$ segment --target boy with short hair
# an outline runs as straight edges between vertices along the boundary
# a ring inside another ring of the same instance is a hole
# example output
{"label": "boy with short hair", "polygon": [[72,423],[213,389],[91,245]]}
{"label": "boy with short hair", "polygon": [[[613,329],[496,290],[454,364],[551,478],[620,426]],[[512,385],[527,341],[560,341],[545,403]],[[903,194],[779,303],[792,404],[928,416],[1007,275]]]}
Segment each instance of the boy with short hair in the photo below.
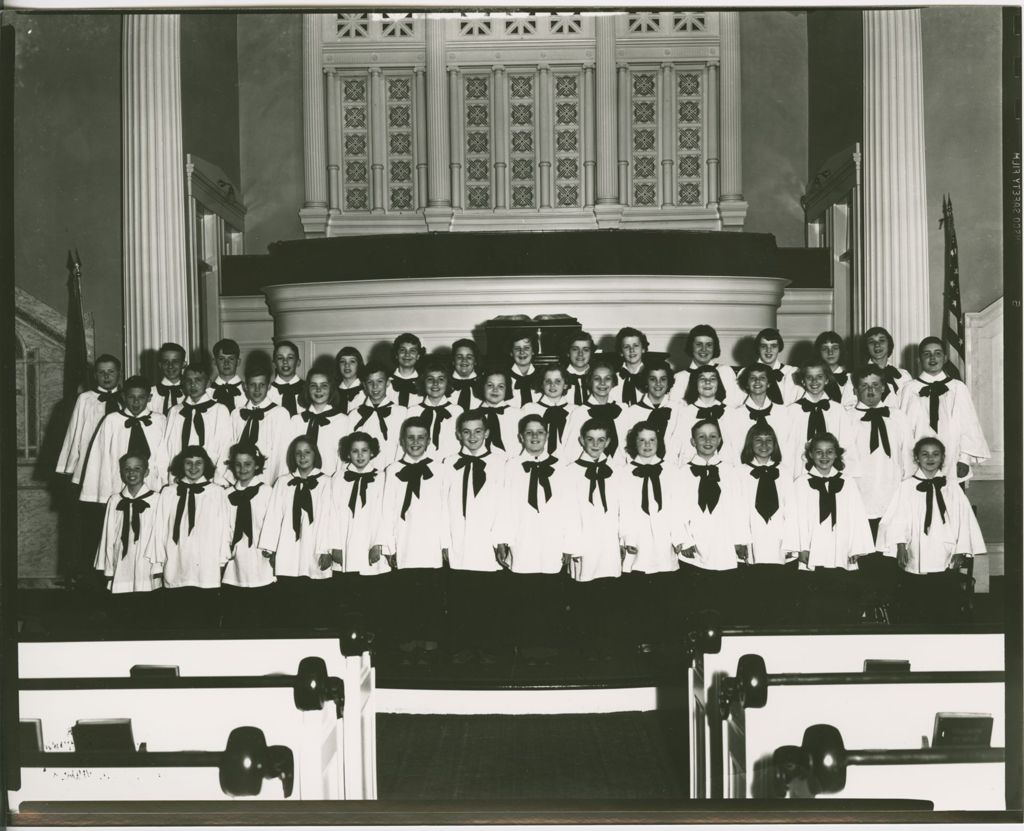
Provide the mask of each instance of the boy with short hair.
{"label": "boy with short hair", "polygon": [[410,407],[410,401],[419,389],[419,375],[416,367],[426,353],[418,336],[408,332],[400,334],[394,341],[391,350],[391,358],[395,368],[388,378],[391,391],[397,398],[397,403],[401,406],[406,408]]}
{"label": "boy with short hair", "polygon": [[200,364],[189,364],[182,373],[182,386],[186,394],[185,400],[171,409],[167,419],[162,450],[163,458],[174,459],[182,449],[191,445],[197,445],[205,449],[217,470],[217,482],[221,481],[222,473],[218,468],[225,459],[232,442],[231,416],[226,407],[214,401],[208,389],[209,372]]}
{"label": "boy with short hair", "polygon": [[213,347],[212,351],[216,374],[211,383],[211,389],[214,400],[223,405],[232,413],[245,403],[244,383],[237,373],[240,356],[240,347],[234,339],[221,339]]}
{"label": "boy with short hair", "polygon": [[299,398],[304,391],[304,384],[298,373],[301,360],[298,347],[290,340],[281,340],[275,343],[273,354],[273,362],[276,372],[268,392],[268,400],[281,406],[293,417],[298,411],[299,407]]}
{"label": "boy with short hair", "polygon": [[458,339],[452,346],[452,369],[449,385],[452,393],[457,395],[456,401],[464,411],[477,408],[480,404],[480,400],[477,396],[477,387],[480,381],[477,372],[477,367],[479,360],[479,353],[476,343],[470,339]]}
{"label": "boy with short hair", "polygon": [[400,429],[407,416],[407,408],[397,403],[397,396],[392,395],[388,380],[388,370],[381,364],[371,361],[366,368],[363,382],[365,398],[350,415],[351,431],[363,430],[378,440],[380,444],[380,464],[384,466],[395,460],[400,452]]}
{"label": "boy with short hair", "polygon": [[75,484],[80,482],[91,443],[100,422],[105,415],[116,412],[121,401],[119,386],[121,378],[121,363],[116,357],[104,353],[96,359],[93,371],[95,386],[79,394],[74,406],[56,466],[56,473],[70,475]]}
{"label": "boy with short hair", "polygon": [[826,393],[828,381],[828,366],[818,357],[803,363],[800,367],[797,378],[803,389],[798,399],[787,407],[789,418],[789,432],[783,458],[786,465],[797,475],[805,468],[806,459],[804,453],[806,443],[815,437],[827,432],[835,436],[842,447],[847,448],[846,464],[848,468],[848,475],[858,475],[859,469],[856,450],[851,433],[850,417],[841,405],[833,403]]}
{"label": "boy with short hair", "polygon": [[539,396],[540,380],[532,361],[539,350],[537,335],[532,330],[522,329],[514,332],[511,337],[509,353],[512,362],[510,370],[512,384],[506,392],[507,399],[518,398],[518,407],[523,407]]}
{"label": "boy with short hair", "polygon": [[589,373],[591,360],[595,349],[595,344],[593,338],[588,332],[580,331],[569,340],[566,350],[565,359],[565,366],[569,379],[569,385],[572,391],[572,403],[578,407],[586,401],[588,391],[586,387],[586,378]]}
{"label": "boy with short hair", "polygon": [[273,486],[279,476],[286,472],[285,454],[293,433],[287,410],[269,399],[270,383],[270,371],[265,366],[253,365],[246,372],[245,386],[247,401],[231,414],[232,442],[253,445],[262,453],[265,460],[263,478],[269,487]]}
{"label": "boy with short hair", "polygon": [[458,441],[456,434],[456,419],[464,411],[448,394],[449,377],[447,368],[439,361],[431,360],[424,363],[421,379],[422,396],[419,401],[410,405],[408,411],[408,418],[420,418],[428,425],[430,441],[430,451],[442,459],[458,450]]}
{"label": "boy with short hair", "polygon": [[[883,399],[890,406],[901,407],[906,385],[913,377],[910,373],[893,364],[894,340],[888,330],[880,326],[873,326],[865,332],[862,341],[868,362],[879,368],[885,380],[886,387]],[[889,395],[895,395],[894,399],[890,401]]]}
{"label": "boy with short hair", "polygon": [[525,404],[521,409],[522,415],[535,414],[541,415],[548,430],[548,453],[556,454],[562,445],[568,419],[575,406],[571,401],[568,373],[562,366],[547,366],[540,377],[541,391],[535,402]]}
{"label": "boy with short hair", "polygon": [[615,400],[617,376],[614,366],[610,358],[599,355],[592,361],[586,381],[587,394],[585,404],[577,407],[570,413],[565,430],[564,443],[571,448],[578,444],[582,424],[592,418],[600,419],[611,427],[608,446],[605,451],[614,464],[622,464],[623,458],[621,437],[626,433],[617,429],[626,419],[626,408]]}
{"label": "boy with short hair", "polygon": [[150,403],[150,410],[168,416],[172,407],[176,405],[184,399],[185,394],[181,384],[182,373],[185,363],[187,354],[183,346],[173,342],[166,342],[159,348],[157,364],[162,376],[161,380],[154,386]]}

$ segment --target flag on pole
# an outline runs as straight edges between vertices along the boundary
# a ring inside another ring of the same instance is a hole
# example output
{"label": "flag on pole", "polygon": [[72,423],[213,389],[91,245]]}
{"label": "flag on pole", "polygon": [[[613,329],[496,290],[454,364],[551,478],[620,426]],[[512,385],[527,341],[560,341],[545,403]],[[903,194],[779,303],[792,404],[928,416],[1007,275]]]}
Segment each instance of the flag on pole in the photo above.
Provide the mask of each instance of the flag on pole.
{"label": "flag on pole", "polygon": [[941,336],[950,362],[954,364],[963,378],[965,362],[965,329],[964,316],[961,300],[958,250],[951,198],[947,195],[943,196],[943,217],[939,224],[944,231],[944,280],[942,332]]}
{"label": "flag on pole", "polygon": [[81,261],[76,248],[74,255],[68,250],[67,268],[69,272],[68,283],[68,303],[63,386],[64,400],[73,401],[80,391],[90,385],[90,376],[81,289]]}

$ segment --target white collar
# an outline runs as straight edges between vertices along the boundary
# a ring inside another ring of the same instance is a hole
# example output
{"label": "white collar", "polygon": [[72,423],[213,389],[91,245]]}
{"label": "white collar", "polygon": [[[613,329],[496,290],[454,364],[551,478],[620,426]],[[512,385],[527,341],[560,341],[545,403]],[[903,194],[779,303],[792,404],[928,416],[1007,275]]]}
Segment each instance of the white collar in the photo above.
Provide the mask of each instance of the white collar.
{"label": "white collar", "polygon": [[511,371],[512,374],[518,377],[527,377],[535,373],[535,367],[530,363],[528,372],[524,373],[519,372],[518,365],[513,364]]}
{"label": "white collar", "polygon": [[951,380],[944,370],[934,374],[922,371],[919,376],[919,380],[929,383],[940,381],[946,381]]}
{"label": "white collar", "polygon": [[823,475],[818,472],[817,468],[812,465],[811,469],[808,472],[808,476],[827,479],[836,477],[840,472],[833,467],[830,468],[828,473]]}
{"label": "white collar", "polygon": [[179,403],[182,405],[186,405],[197,406],[213,400],[211,391],[208,388],[203,394],[198,401],[193,402],[187,397]]}
{"label": "white collar", "polygon": [[119,495],[127,499],[132,499],[147,498],[153,495],[153,493],[144,482],[138,493],[134,496],[131,495],[127,486],[123,486],[119,491]]}
{"label": "white collar", "polygon": [[243,384],[242,380],[236,373],[230,380],[224,380],[218,376],[211,383],[215,386],[221,386],[237,384]]}
{"label": "white collar", "polygon": [[296,375],[290,380],[286,381],[282,380],[279,376],[275,374],[274,378],[270,384],[277,384],[294,385],[301,384],[301,379]]}
{"label": "white collar", "polygon": [[717,466],[721,464],[721,458],[719,452],[716,452],[709,460],[702,457],[697,453],[696,449],[694,449],[687,464],[701,466]]}

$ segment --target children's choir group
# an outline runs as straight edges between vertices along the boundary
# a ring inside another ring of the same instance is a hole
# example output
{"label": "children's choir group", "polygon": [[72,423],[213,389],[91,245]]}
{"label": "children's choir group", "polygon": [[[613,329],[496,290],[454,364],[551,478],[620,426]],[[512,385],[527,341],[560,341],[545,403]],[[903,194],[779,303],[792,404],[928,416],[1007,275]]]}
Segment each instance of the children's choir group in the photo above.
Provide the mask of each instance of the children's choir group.
{"label": "children's choir group", "polygon": [[272,367],[253,365],[238,377],[239,346],[225,339],[214,346],[215,377],[174,343],[159,348],[159,384],[136,375],[120,383],[120,363],[108,354],[95,361],[97,386],[78,398],[57,469],[80,485],[84,540],[126,620],[163,623],[330,623],[345,606],[362,611],[381,640],[402,644],[411,659],[445,643],[459,662],[488,656],[497,645],[509,645],[541,653],[574,638],[598,650],[623,638],[642,647],[671,641],[688,613],[717,607],[727,621],[835,623],[858,620],[870,605],[894,603],[906,619],[943,620],[956,612],[961,598],[960,567],[986,549],[962,484],[989,453],[966,385],[945,373],[946,354],[938,338],[921,341],[917,377],[892,364],[893,338],[879,326],[864,333],[866,359],[854,372],[842,364],[842,339],[832,331],[817,337],[815,358],[796,368],[779,362],[784,338],[773,328],[756,335],[758,361],[738,369],[720,363],[716,330],[700,324],[688,333],[689,366],[678,370],[648,354],[647,337],[631,327],[617,333],[615,354],[598,353],[586,332],[571,337],[561,365],[535,369],[536,339],[527,329],[513,336],[509,353],[485,364],[473,340],[458,340],[448,360],[427,357],[418,337],[402,334],[392,344],[393,367],[365,362],[356,348],[341,348],[333,367],[300,377],[300,353],[292,342],[275,343]]}

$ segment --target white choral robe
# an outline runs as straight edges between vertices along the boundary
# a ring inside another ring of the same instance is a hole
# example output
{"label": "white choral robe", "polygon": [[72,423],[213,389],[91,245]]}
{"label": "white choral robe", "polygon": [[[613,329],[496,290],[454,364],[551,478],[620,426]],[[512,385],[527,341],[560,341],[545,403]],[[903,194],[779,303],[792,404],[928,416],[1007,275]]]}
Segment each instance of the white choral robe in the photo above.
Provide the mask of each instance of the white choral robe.
{"label": "white choral robe", "polygon": [[[906,370],[899,367],[894,367],[898,373],[898,378],[892,381],[886,379],[886,388],[883,394],[883,404],[902,409],[907,384],[913,380],[913,375]],[[876,366],[884,372],[885,367],[878,366],[874,361],[869,359],[867,363],[868,366]],[[887,366],[893,366],[890,362]],[[891,389],[895,385],[895,390]]]}
{"label": "white choral robe", "polygon": [[297,486],[290,485],[291,480],[301,478],[291,473],[282,474],[274,484],[258,544],[261,551],[275,552],[274,575],[289,577],[308,577],[314,579],[331,578],[332,570],[330,565],[325,569],[320,568],[318,555],[325,552],[316,550],[321,540],[320,524],[327,522],[332,509],[330,479],[315,467],[306,478],[315,479],[318,484],[310,492],[313,510],[312,522],[304,509],[300,513],[300,528],[297,538],[293,523],[293,507]]}
{"label": "white choral robe", "polygon": [[[99,400],[99,389],[91,389],[83,392],[77,397],[59,455],[56,467],[56,473],[71,475],[72,481],[76,484],[80,482],[90,448],[97,429],[100,422],[107,413],[106,403]],[[121,393],[119,388],[106,392]]]}
{"label": "white choral robe", "polygon": [[[839,384],[839,379],[833,378],[839,389],[839,401],[833,399],[833,403],[837,403],[846,409],[850,409],[857,404],[857,398],[856,391],[853,386],[853,371],[839,366],[838,372],[845,374],[843,382]],[[830,368],[829,372],[831,375],[832,371]]]}
{"label": "white choral robe", "polygon": [[667,445],[669,433],[672,425],[672,420],[676,410],[682,407],[682,403],[676,402],[670,398],[671,392],[658,404],[653,404],[646,393],[639,398],[637,403],[626,408],[620,418],[621,424],[617,423],[617,428],[620,432],[620,438],[624,445],[626,433],[637,423],[650,420],[653,412],[667,412],[664,422],[665,426],[664,437]]}
{"label": "white choral robe", "polygon": [[[621,482],[625,475],[624,470],[612,464],[603,454],[599,461],[609,465],[612,473],[604,482],[607,507],[602,503],[599,487],[595,485],[592,503],[590,499],[590,481],[585,477],[586,469],[578,464],[566,465],[559,486],[564,488],[566,513],[563,524],[563,552],[572,555],[569,574],[575,581],[586,582],[605,577],[617,577],[621,575],[621,538],[620,534]],[[589,456],[580,453],[574,460],[591,461]]]}
{"label": "white choral robe", "polygon": [[467,381],[471,382],[467,391],[456,390],[450,382],[449,386],[450,393],[448,397],[450,401],[457,404],[465,410],[476,409],[483,404],[483,400],[477,397],[473,388],[479,380],[479,375],[475,372],[466,378],[453,374],[451,380],[452,382],[457,381],[462,382]]}
{"label": "white choral robe", "polygon": [[[495,542],[507,544],[511,550],[511,571],[518,574],[556,574],[562,570],[564,526],[568,517],[566,472],[560,468],[558,459],[545,452],[535,457],[523,452],[507,457],[504,467],[504,508],[499,513],[494,531]],[[530,461],[542,462],[554,458],[553,471],[549,481],[551,499],[547,499],[543,488],[538,482],[536,510],[529,502],[530,473],[523,468],[523,463]]]}
{"label": "white choral robe", "polygon": [[[787,407],[789,426],[787,445],[783,449],[783,462],[797,475],[806,469],[807,460],[804,453],[807,440],[807,427],[810,414],[802,409],[799,402],[805,398],[805,393],[795,402]],[[823,394],[821,400],[829,400],[829,407],[823,412],[826,430],[836,438],[843,449],[847,476],[855,475],[859,469],[854,437],[849,414],[841,405],[831,401]]]}
{"label": "white choral robe", "polygon": [[565,410],[566,414],[565,426],[561,435],[551,440],[552,431],[549,427],[549,438],[548,448],[555,456],[576,458],[579,452],[579,445],[569,446],[565,440],[569,419],[576,406],[572,402],[572,395],[570,391],[556,402],[543,395],[539,395],[534,402],[528,403],[521,408],[521,416],[532,415],[538,415],[543,418],[549,407],[558,407]]}
{"label": "white choral robe", "polygon": [[[212,407],[202,413],[205,435],[202,445],[215,465],[218,482],[223,480],[222,462],[226,460],[232,441],[231,413],[221,404],[214,402]],[[163,453],[168,462],[172,462],[182,448],[182,434],[185,417],[183,413],[184,404],[177,404],[171,410],[168,416],[163,441]],[[189,437],[189,445],[200,445],[199,439],[194,424]],[[214,401],[208,389],[196,404],[203,404]]]}
{"label": "white choral robe", "polygon": [[925,479],[924,474],[918,473],[901,483],[880,524],[879,544],[885,546],[887,555],[897,557],[897,544],[906,544],[909,559],[904,571],[916,574],[941,572],[949,569],[954,553],[972,556],[986,553],[986,547],[977,521],[966,495],[957,483],[948,479],[940,491],[947,510],[944,520],[935,499],[933,503],[931,527],[926,535],[924,528],[928,494],[916,489]]}
{"label": "white choral robe", "polygon": [[[740,401],[738,406],[732,408],[726,413],[725,420],[728,425],[722,429],[728,430],[733,445],[734,457],[726,460],[734,464],[740,464],[740,456],[749,430],[761,419],[770,426],[776,435],[776,444],[781,454],[786,452],[790,431],[792,427],[792,411],[785,405],[775,404],[766,398],[764,407],[759,407],[747,396]],[[762,414],[759,419],[754,414]]]}
{"label": "white choral robe", "polygon": [[[457,452],[460,446],[456,433],[456,422],[458,417],[464,410],[450,398],[444,400],[439,406],[442,411],[447,411],[448,417],[442,420],[437,435],[437,442],[433,441],[436,425],[432,420],[428,435],[428,447],[427,454],[435,458],[440,459]],[[428,406],[425,398],[421,396],[411,404],[408,409],[407,418],[436,418],[441,416],[441,410],[435,415],[424,409]]]}
{"label": "white choral robe", "polygon": [[350,432],[365,432],[378,440],[380,447],[379,461],[381,465],[385,465],[397,459],[401,453],[400,444],[400,432],[402,424],[409,416],[407,408],[400,406],[397,402],[397,397],[388,395],[376,408],[366,399],[350,413]]}
{"label": "white choral robe", "polygon": [[396,370],[388,377],[387,397],[394,400],[404,407],[409,408],[413,405],[416,399],[422,397],[419,392],[419,386],[415,389],[411,391],[400,391],[395,389],[393,382],[395,380],[407,382],[410,381],[418,381],[420,376],[416,371],[410,376],[399,375]]}
{"label": "white choral robe", "polygon": [[[501,569],[495,555],[494,547],[498,542],[494,534],[498,516],[504,508],[503,480],[505,456],[487,451],[471,453],[464,450],[445,459],[441,466],[442,488],[442,500],[450,534],[449,564],[452,569],[483,572],[495,572]],[[465,473],[471,470],[470,466],[460,469],[453,467],[463,455],[481,458],[485,466],[485,481],[479,492],[474,493],[472,472],[466,482]],[[465,511],[463,507],[463,482],[467,484]]]}
{"label": "white choral robe", "polygon": [[179,539],[177,543],[172,538],[179,498],[176,483],[167,484],[161,491],[157,503],[156,543],[152,549],[154,572],[163,574],[164,586],[168,588],[190,587],[217,588],[221,581],[221,569],[230,559],[230,542],[232,530],[230,505],[224,488],[204,478],[195,484],[206,483],[203,491],[195,496],[195,523],[190,533],[187,504],[181,516]]}
{"label": "white choral robe", "polygon": [[720,363],[717,359],[701,367],[692,360],[688,367],[676,373],[673,387],[668,396],[675,402],[683,403],[690,376],[693,372],[706,367],[717,368],[725,394],[725,403],[729,406],[734,406],[735,402],[741,399],[745,393],[739,388],[737,380],[737,370],[730,365]]}
{"label": "white choral robe", "polygon": [[265,399],[257,407],[248,401],[231,414],[232,443],[239,443],[251,419],[245,420],[241,414],[258,408],[264,412],[263,419],[259,422],[257,436],[255,444],[266,459],[263,477],[270,487],[279,477],[287,472],[287,449],[293,435],[290,417],[285,407]]}
{"label": "white choral robe", "polygon": [[[693,558],[681,557],[681,561],[708,570],[728,570],[736,567],[738,563],[735,545],[750,545],[749,526],[746,521],[746,512],[742,500],[742,490],[739,473],[735,467],[725,462],[717,453],[709,459],[704,459],[691,450],[691,455],[681,467],[681,498],[678,508],[685,518],[687,530],[697,550]],[[700,508],[698,502],[699,477],[692,474],[691,464],[695,466],[717,466],[719,470],[720,497],[713,511]]]}
{"label": "white choral robe", "polygon": [[[686,548],[694,544],[687,530],[685,518],[679,507],[682,497],[681,472],[678,467],[655,457],[649,460],[636,457],[620,471],[622,503],[620,516],[621,528],[620,534],[623,545],[636,547],[636,555],[626,554],[623,560],[623,572],[659,573],[678,570],[678,558],[673,547],[678,545]],[[652,485],[648,489],[648,513],[643,512],[643,491],[645,479],[634,475],[634,469],[649,467],[658,463],[663,464],[660,478],[661,506],[657,503]]]}
{"label": "white choral robe", "polygon": [[[350,383],[343,381],[339,382],[339,405],[343,412],[349,414],[367,399],[362,389],[362,384],[358,379]],[[350,399],[345,393],[349,393],[353,396]],[[358,390],[352,394],[351,390]]]}
{"label": "white choral robe", "polygon": [[[222,580],[223,584],[249,588],[262,587],[275,582],[274,569],[268,558],[263,556],[262,551],[258,544],[271,499],[272,486],[265,481],[262,475],[256,475],[248,484],[247,488],[258,487],[250,502],[252,521],[252,541],[244,533],[232,548],[232,555],[226,567]],[[225,489],[228,498],[233,538],[237,525],[238,508],[230,502],[231,493],[241,490],[231,476],[232,481]]]}
{"label": "white choral robe", "polygon": [[[493,409],[501,410],[496,416],[497,424],[497,436],[494,428],[489,425],[490,433],[488,440],[488,446],[493,453],[511,456],[519,453],[518,429],[519,421],[523,414],[518,406],[512,400],[496,407],[485,402],[480,405],[479,409],[486,413]],[[500,437],[500,446],[495,440]]]}
{"label": "white choral robe", "polygon": [[674,405],[673,412],[666,435],[667,454],[669,461],[678,466],[684,464],[694,452],[691,442],[693,425],[703,419],[698,413],[698,409],[710,409],[716,410],[720,407],[723,413],[716,419],[723,443],[718,452],[722,459],[732,464],[738,461],[743,437],[733,436],[731,428],[732,422],[729,418],[730,408],[722,402],[717,402],[709,408],[698,402],[694,404],[680,402]]}
{"label": "white choral robe", "polygon": [[[637,372],[632,372],[622,364],[616,374],[617,382],[609,393],[609,400],[627,407],[632,404],[642,396],[645,390],[645,383],[643,377],[644,367],[642,363]],[[625,391],[627,375],[631,379],[634,389],[634,393],[631,400],[627,401],[628,396]]]}
{"label": "white choral robe", "polygon": [[[104,417],[99,423],[81,480],[80,500],[85,502],[104,503],[122,488],[120,475],[119,460],[128,450],[131,428],[124,425],[130,416],[126,411],[121,410]],[[140,414],[140,418],[149,417],[150,425],[141,425],[150,450],[149,469],[144,485],[157,493],[168,480],[167,468],[170,460],[163,455],[163,440],[166,424],[165,416],[147,411]]]}
{"label": "white choral robe", "polygon": [[443,504],[442,463],[428,452],[419,459],[426,459],[432,476],[421,481],[419,495],[412,497],[404,519],[401,515],[407,484],[395,475],[407,466],[402,461],[416,462],[403,457],[387,466],[379,521],[374,535],[375,543],[381,545],[385,555],[395,555],[397,568],[441,568],[443,564],[442,549],[450,549],[450,534]]}
{"label": "white choral robe", "polygon": [[238,387],[238,392],[231,395],[233,406],[228,407],[229,411],[233,412],[243,406],[248,401],[245,389],[245,382],[236,374],[231,378],[226,380],[218,376],[210,381],[210,391],[212,395],[219,387],[230,385],[234,385]]}
{"label": "white choral robe", "polygon": [[[958,461],[973,466],[989,458],[991,454],[982,430],[969,390],[963,382],[949,378],[943,373],[932,375],[924,373],[908,382],[903,390],[902,409],[912,418],[912,425],[922,425],[914,436],[915,441],[925,436],[937,436],[945,447],[945,462],[944,475],[954,480],[966,477],[957,477],[956,466]],[[930,398],[919,396],[925,382],[943,381],[949,390],[939,397],[939,415],[937,431],[931,428],[929,415]]]}
{"label": "white choral robe", "polygon": [[748,464],[743,464],[737,467],[742,495],[742,503],[746,512],[746,521],[750,530],[751,548],[748,562],[752,564],[779,564],[793,558],[785,547],[786,516],[792,508],[793,491],[793,477],[788,468],[778,465],[779,475],[775,482],[779,505],[777,510],[767,522],[756,509],[756,499],[759,481],[750,474],[754,467],[764,467],[755,460]]}
{"label": "white choral robe", "polygon": [[831,478],[839,474],[832,468],[827,475],[822,477],[813,469],[794,480],[792,508],[786,515],[787,526],[783,544],[787,551],[809,551],[809,559],[807,565],[801,564],[801,570],[813,570],[819,568],[831,568],[857,570],[856,558],[862,555],[873,553],[876,549],[859,489],[852,480],[844,476],[844,486],[836,496],[836,525],[832,526],[830,517],[820,520],[819,492],[810,487],[809,482],[814,478]]}
{"label": "white choral robe", "polygon": [[855,480],[860,491],[867,515],[871,519],[880,518],[887,508],[901,482],[912,473],[914,468],[913,455],[913,437],[909,417],[893,407],[888,407],[889,415],[883,419],[890,446],[890,456],[886,452],[879,439],[879,446],[872,452],[870,448],[871,423],[862,420],[869,409],[887,409],[884,404],[876,408],[868,408],[860,403],[848,411],[858,463]]}
{"label": "white choral robe", "polygon": [[113,593],[149,592],[159,587],[159,581],[154,577],[151,553],[155,542],[154,532],[157,527],[157,494],[143,486],[136,498],[142,498],[149,506],[139,514],[140,533],[137,542],[133,531],[129,528],[127,550],[122,550],[122,530],[124,522],[124,513],[117,508],[122,498],[133,498],[126,487],[108,497],[102,533],[95,557],[94,567],[102,571],[109,580],[108,588]]}
{"label": "white choral robe", "polygon": [[167,387],[174,387],[180,391],[180,395],[175,396],[175,403],[180,404],[187,398],[179,380],[174,382],[169,381],[167,378],[162,378],[152,389],[149,402],[149,409],[154,412],[158,412],[165,416],[169,415],[170,410],[172,406],[170,393],[166,395],[159,393],[158,384]]}
{"label": "white choral robe", "polygon": [[[789,404],[799,398],[803,390],[796,380],[796,376],[798,369],[796,366],[783,363],[777,359],[769,368],[773,370],[778,370],[782,372],[783,378],[778,384],[782,398],[782,405]],[[739,398],[743,398],[745,394],[741,388]]]}
{"label": "white choral robe", "polygon": [[[364,575],[376,575],[391,571],[383,555],[374,565],[369,562],[369,550],[376,543],[373,537],[379,523],[384,490],[384,471],[378,467],[374,458],[362,471],[358,470],[350,463],[341,465],[331,478],[329,521],[321,526],[322,540],[317,545],[317,551],[324,553],[342,551],[343,568],[334,563],[333,570]],[[358,483],[345,480],[345,472],[360,474],[374,473],[374,480],[366,484],[366,501],[364,506],[358,490],[354,504],[352,502],[353,488],[358,487]]]}
{"label": "white choral robe", "polygon": [[296,375],[286,381],[275,375],[271,382],[265,399],[280,406],[284,406],[282,392],[273,384],[285,384],[294,388],[295,394],[295,413],[291,412],[286,406],[285,408],[290,416],[298,412],[301,407],[300,400],[305,388],[304,381]]}
{"label": "white choral robe", "polygon": [[[575,408],[569,415],[562,441],[564,464],[572,464],[578,456],[580,445],[579,441],[582,425],[592,417],[592,408],[599,405],[585,404]],[[625,446],[626,434],[632,423],[629,412],[631,408],[618,402],[608,402],[620,408],[619,414],[612,422],[616,435],[617,442],[614,448],[614,452],[609,454],[612,466],[621,466],[626,463]]]}
{"label": "white choral robe", "polygon": [[328,476],[332,476],[341,464],[339,454],[339,441],[350,432],[350,425],[351,421],[347,415],[335,410],[328,405],[314,405],[301,411],[291,418],[292,438],[308,434],[308,422],[304,416],[304,412],[322,413],[329,412],[329,424],[319,427],[317,435],[317,446],[321,456],[322,463],[321,470]]}

